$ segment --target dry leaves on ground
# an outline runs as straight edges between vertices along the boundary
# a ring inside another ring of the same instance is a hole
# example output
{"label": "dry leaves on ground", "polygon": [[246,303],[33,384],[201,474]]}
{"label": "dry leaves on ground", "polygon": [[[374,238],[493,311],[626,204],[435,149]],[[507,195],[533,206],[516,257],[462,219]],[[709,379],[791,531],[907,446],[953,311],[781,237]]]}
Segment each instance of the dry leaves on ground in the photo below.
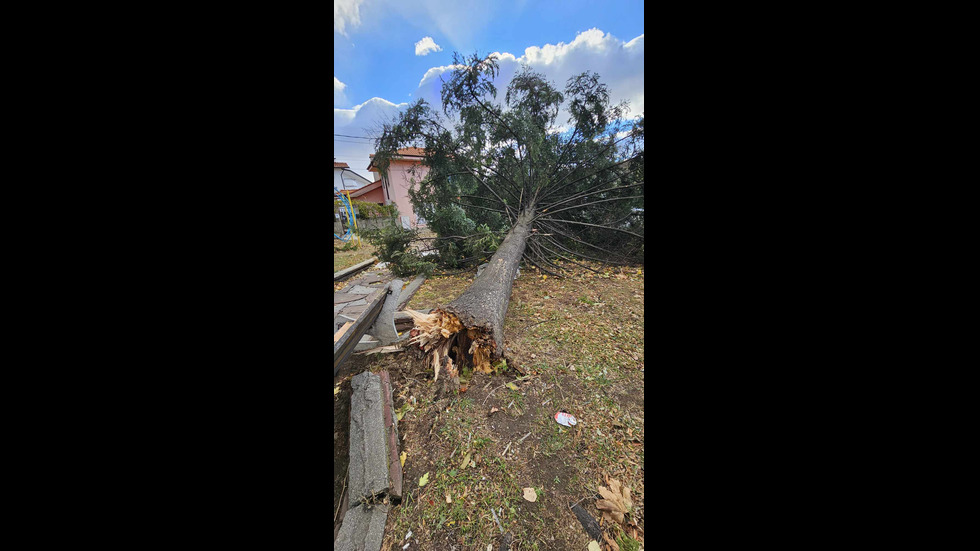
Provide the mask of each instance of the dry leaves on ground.
{"label": "dry leaves on ground", "polygon": [[630,495],[630,489],[627,487],[622,487],[619,481],[615,479],[607,479],[610,488],[603,486],[598,487],[599,493],[605,499],[601,499],[596,502],[596,507],[603,512],[603,517],[607,520],[613,520],[620,524],[625,524],[625,514],[632,511],[633,504]]}

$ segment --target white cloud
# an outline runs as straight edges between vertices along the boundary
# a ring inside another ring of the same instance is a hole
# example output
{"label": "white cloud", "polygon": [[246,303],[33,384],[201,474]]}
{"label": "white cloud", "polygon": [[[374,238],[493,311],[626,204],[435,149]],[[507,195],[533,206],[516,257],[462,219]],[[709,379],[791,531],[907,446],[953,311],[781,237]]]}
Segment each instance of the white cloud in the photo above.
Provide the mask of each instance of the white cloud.
{"label": "white cloud", "polygon": [[346,107],[349,103],[344,91],[347,86],[346,84],[342,82],[335,76],[334,79],[334,107]]}
{"label": "white cloud", "polygon": [[[510,53],[497,53],[500,72],[494,83],[498,90],[497,102],[502,103],[509,83],[524,61],[533,69],[543,74],[560,90],[564,90],[567,79],[586,70],[597,72],[602,82],[609,87],[611,103],[616,104],[623,100],[630,100],[630,117],[644,113],[644,34],[626,42],[595,28],[580,33],[569,43],[528,47],[520,58]],[[408,103],[396,104],[380,98],[375,98],[351,109],[334,108],[337,133],[361,136],[376,135],[378,122],[392,118],[407,107]],[[411,97],[425,100],[441,113],[440,77],[453,69],[452,65],[432,67],[426,71]],[[356,153],[358,159],[346,160],[355,169],[363,173],[369,162],[368,154],[373,153],[373,144],[364,140],[365,146],[337,142],[338,151]],[[562,111],[555,125],[565,125],[569,115]]]}
{"label": "white cloud", "polygon": [[[390,121],[396,117],[398,113],[408,107],[409,103],[395,104],[381,98],[375,97],[350,109],[334,108],[334,132],[348,136],[369,137],[373,138],[378,135],[381,123]],[[354,171],[373,181],[372,175],[366,169],[370,161],[369,155],[375,152],[374,142],[363,139],[334,137],[334,156],[340,161],[347,162]]]}
{"label": "white cloud", "polygon": [[643,82],[644,34],[626,42],[594,28],[578,34],[571,43],[547,44],[541,47],[532,46],[526,49],[524,54],[517,62],[526,61],[533,69],[542,73],[560,88],[564,88],[567,79],[589,69],[599,74],[601,81],[607,85],[610,91],[610,101],[615,104],[622,100],[630,100],[630,115],[638,115],[644,112]]}
{"label": "white cloud", "polygon": [[442,51],[443,48],[435,43],[432,37],[427,36],[415,44],[415,56],[424,56],[433,51]]}
{"label": "white cloud", "polygon": [[345,37],[349,36],[347,30],[348,28],[353,29],[361,25],[360,14],[360,6],[365,0],[334,0],[334,29]]}

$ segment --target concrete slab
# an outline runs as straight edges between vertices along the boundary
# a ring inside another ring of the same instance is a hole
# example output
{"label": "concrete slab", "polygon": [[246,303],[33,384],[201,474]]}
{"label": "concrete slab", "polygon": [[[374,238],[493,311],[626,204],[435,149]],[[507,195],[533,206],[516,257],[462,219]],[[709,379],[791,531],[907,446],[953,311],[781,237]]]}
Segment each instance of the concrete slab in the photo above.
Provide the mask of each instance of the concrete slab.
{"label": "concrete slab", "polygon": [[366,505],[359,505],[348,510],[334,545],[334,549],[345,551],[380,551],[389,507],[385,504],[377,504],[372,506]]}
{"label": "concrete slab", "polygon": [[348,489],[351,493],[351,504],[361,503],[389,489],[388,455],[383,418],[383,403],[380,377],[366,370],[351,379],[352,388],[350,418],[349,452],[350,456]]}
{"label": "concrete slab", "polygon": [[363,299],[368,293],[357,294],[345,293],[334,293],[334,305],[338,304],[347,303],[361,299]]}
{"label": "concrete slab", "polygon": [[365,305],[346,305],[341,314],[357,318],[367,307],[366,303]]}
{"label": "concrete slab", "polygon": [[388,496],[400,501],[402,497],[402,473],[399,455],[397,419],[393,403],[393,389],[389,374],[385,369],[378,373],[381,381],[384,420],[388,453],[390,486]]}
{"label": "concrete slab", "polygon": [[380,342],[366,335],[355,345],[355,352],[359,351],[370,350],[381,346]]}
{"label": "concrete slab", "polygon": [[355,285],[351,288],[350,293],[354,294],[365,295],[369,295],[377,290],[377,288],[373,288],[367,287],[363,285]]}

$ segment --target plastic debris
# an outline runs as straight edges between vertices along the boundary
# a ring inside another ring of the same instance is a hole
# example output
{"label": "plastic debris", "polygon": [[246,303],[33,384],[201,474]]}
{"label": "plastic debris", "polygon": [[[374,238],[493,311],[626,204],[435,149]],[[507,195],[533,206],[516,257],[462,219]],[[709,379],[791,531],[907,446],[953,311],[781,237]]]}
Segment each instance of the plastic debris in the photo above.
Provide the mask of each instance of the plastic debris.
{"label": "plastic debris", "polygon": [[575,417],[567,413],[563,412],[558,412],[555,414],[555,418],[558,423],[564,426],[568,426],[568,427],[576,425],[577,421]]}
{"label": "plastic debris", "polygon": [[501,534],[503,534],[503,529],[501,524],[497,516],[497,514],[495,510],[491,507],[491,511],[494,520],[498,526],[500,530]]}
{"label": "plastic debris", "polygon": [[589,542],[588,547],[588,551],[601,551],[601,548],[598,542],[594,540],[593,540]]}

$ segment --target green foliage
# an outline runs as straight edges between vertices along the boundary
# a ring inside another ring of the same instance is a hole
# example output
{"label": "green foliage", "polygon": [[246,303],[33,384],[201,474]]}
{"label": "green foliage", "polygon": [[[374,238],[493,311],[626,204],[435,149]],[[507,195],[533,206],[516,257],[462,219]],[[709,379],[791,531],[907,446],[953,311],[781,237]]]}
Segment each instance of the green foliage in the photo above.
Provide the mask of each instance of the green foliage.
{"label": "green foliage", "polygon": [[[642,261],[643,206],[644,202],[643,117],[628,119],[628,103],[610,104],[610,92],[596,73],[587,71],[569,78],[562,90],[525,65],[510,81],[502,99],[493,81],[501,74],[496,56],[453,56],[453,67],[441,88],[441,112],[421,99],[412,104],[393,121],[384,125],[373,162],[384,171],[399,148],[413,146],[425,150],[422,162],[428,173],[408,191],[416,213],[427,221],[438,237],[434,244],[442,264],[451,268],[483,262],[497,247],[520,213],[532,215],[532,228],[538,231],[524,251],[525,258],[547,265],[551,259],[569,255],[618,263]],[[565,122],[557,119],[562,112],[570,116]]]}
{"label": "green foliage", "polygon": [[396,218],[398,215],[397,205],[393,204],[389,205],[379,205],[375,203],[353,199],[352,204],[356,210],[358,219],[375,219]]}
{"label": "green foliage", "polygon": [[620,547],[621,551],[639,551],[640,545],[638,541],[625,534],[620,535],[622,536],[616,538],[617,543]]}
{"label": "green foliage", "polygon": [[359,249],[359,245],[357,244],[356,239],[352,238],[343,245],[339,247],[335,245],[334,250],[335,252],[346,251],[355,251]]}
{"label": "green foliage", "polygon": [[439,236],[433,243],[439,254],[439,258],[443,265],[452,268],[477,264],[484,261],[495,252],[502,240],[502,232],[495,232],[485,223],[480,224],[468,217],[463,208],[456,204],[450,205],[435,209],[429,219],[429,228]]}
{"label": "green foliage", "polygon": [[365,231],[362,236],[375,247],[377,255],[381,261],[389,263],[391,272],[398,277],[409,277],[421,273],[429,274],[435,267],[434,263],[427,260],[411,247],[412,242],[416,240],[418,236],[416,230],[408,230],[396,225],[392,225],[377,229]]}

